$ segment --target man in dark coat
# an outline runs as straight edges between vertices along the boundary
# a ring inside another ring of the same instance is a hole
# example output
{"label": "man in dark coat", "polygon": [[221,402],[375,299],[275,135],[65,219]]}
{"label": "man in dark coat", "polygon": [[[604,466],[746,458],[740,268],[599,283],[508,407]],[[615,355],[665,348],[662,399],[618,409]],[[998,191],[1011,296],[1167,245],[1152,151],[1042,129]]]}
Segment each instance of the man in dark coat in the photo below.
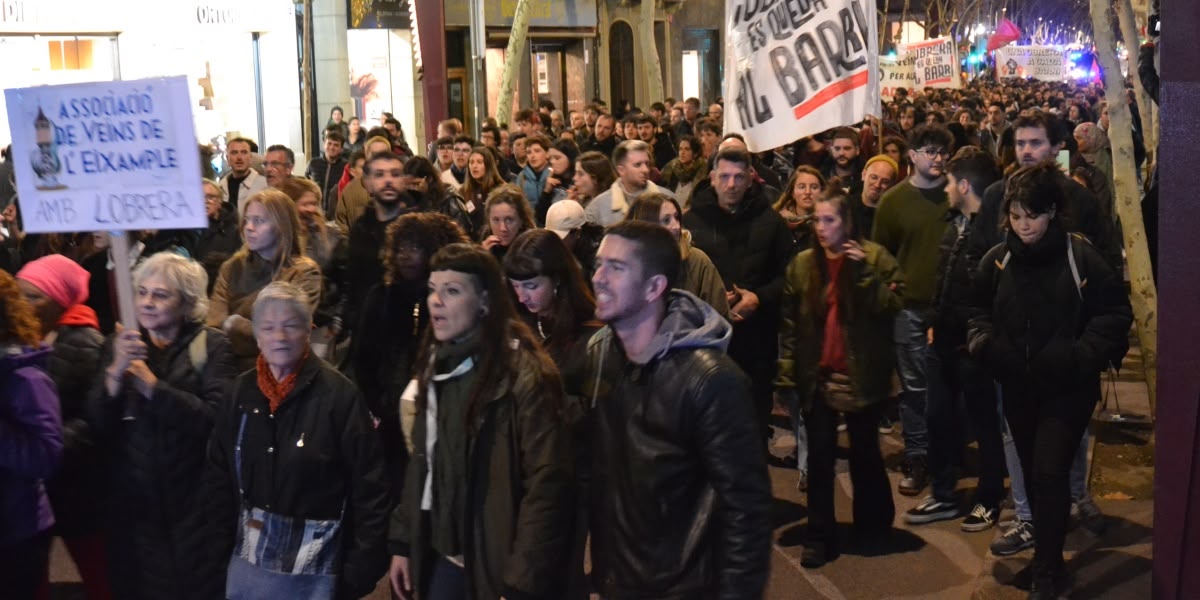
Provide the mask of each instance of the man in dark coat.
{"label": "man in dark coat", "polygon": [[681,261],[678,244],[663,227],[639,221],[625,221],[610,227],[600,247],[593,281],[597,300],[596,317],[608,325],[589,342],[590,373],[585,388],[592,396],[593,415],[590,506],[593,581],[602,597],[677,600],[700,598],[729,600],[762,597],[770,560],[770,489],[763,446],[755,439],[756,421],[750,405],[748,381],[724,351],[731,337],[731,326],[711,306],[688,292],[671,289]]}
{"label": "man in dark coat", "polygon": [[772,386],[777,350],[776,342],[785,269],[795,253],[793,237],[783,218],[773,210],[761,184],[754,182],[750,155],[741,149],[729,148],[718,152],[708,185],[698,187],[692,198],[692,209],[683,216],[683,224],[692,234],[693,243],[711,258],[727,287],[727,295],[734,331],[728,353],[751,378],[755,408],[764,437],[772,401]]}

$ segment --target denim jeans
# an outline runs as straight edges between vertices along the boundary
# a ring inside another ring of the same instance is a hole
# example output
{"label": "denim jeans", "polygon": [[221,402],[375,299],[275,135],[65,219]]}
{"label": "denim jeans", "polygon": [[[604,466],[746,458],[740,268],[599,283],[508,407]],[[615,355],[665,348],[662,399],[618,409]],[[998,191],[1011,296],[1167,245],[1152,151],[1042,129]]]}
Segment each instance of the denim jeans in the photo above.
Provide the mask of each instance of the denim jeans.
{"label": "denim jeans", "polygon": [[805,422],[804,411],[800,409],[798,395],[794,392],[786,395],[788,406],[786,407],[791,417],[796,444],[797,469],[802,472],[807,472],[809,453],[808,431]]}
{"label": "denim jeans", "polygon": [[920,310],[904,309],[896,317],[894,324],[894,341],[897,358],[897,369],[903,389],[900,401],[900,416],[905,446],[904,454],[906,458],[923,457],[927,454],[929,445],[926,414],[927,371],[926,367],[927,335],[929,324]]}
{"label": "denim jeans", "polygon": [[974,501],[990,508],[998,507],[1004,495],[1004,480],[1005,456],[993,382],[974,360],[953,350],[939,350],[931,345],[927,357],[928,388],[927,397],[927,417],[929,429],[929,466],[932,477],[933,496],[944,503],[954,500],[964,448],[969,441],[971,431],[979,442],[979,482]]}

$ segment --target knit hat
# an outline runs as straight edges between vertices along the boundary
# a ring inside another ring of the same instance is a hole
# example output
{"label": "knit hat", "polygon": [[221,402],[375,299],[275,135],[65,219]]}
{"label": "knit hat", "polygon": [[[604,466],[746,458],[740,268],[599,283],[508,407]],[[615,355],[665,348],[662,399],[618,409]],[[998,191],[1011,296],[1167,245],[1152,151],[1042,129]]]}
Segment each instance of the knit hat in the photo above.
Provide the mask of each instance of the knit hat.
{"label": "knit hat", "polygon": [[53,254],[38,259],[26,264],[16,275],[18,279],[22,279],[36,287],[48,297],[64,308],[69,308],[83,303],[88,299],[90,274],[77,263],[59,254]]}
{"label": "knit hat", "polygon": [[883,162],[891,166],[895,173],[899,173],[900,170],[898,165],[895,160],[885,154],[878,154],[867,160],[864,166],[864,170],[872,164],[876,162]]}

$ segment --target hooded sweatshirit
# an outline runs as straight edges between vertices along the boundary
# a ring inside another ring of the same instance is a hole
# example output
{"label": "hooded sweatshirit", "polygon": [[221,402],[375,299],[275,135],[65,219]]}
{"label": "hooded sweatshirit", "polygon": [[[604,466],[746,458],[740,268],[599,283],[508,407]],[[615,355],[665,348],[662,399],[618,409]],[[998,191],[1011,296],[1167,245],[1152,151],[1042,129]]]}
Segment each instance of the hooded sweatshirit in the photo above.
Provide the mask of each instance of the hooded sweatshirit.
{"label": "hooded sweatshirit", "polygon": [[669,600],[761,597],[768,573],[770,529],[768,514],[771,496],[764,453],[745,375],[725,354],[733,329],[712,307],[687,291],[671,290],[666,315],[650,345],[636,356],[628,357],[611,327],[600,330],[589,343],[589,359],[593,367],[587,383],[592,402],[590,518],[593,584],[603,597]]}

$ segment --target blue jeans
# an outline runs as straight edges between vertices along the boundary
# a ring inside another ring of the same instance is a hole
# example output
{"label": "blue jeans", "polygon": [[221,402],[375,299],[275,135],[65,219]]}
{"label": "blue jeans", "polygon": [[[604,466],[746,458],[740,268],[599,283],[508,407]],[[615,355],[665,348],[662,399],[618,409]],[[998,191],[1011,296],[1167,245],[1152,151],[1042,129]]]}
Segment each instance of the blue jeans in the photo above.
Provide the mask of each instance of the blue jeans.
{"label": "blue jeans", "polygon": [[797,394],[793,392],[787,395],[788,403],[787,408],[791,416],[794,436],[796,440],[796,447],[797,467],[800,472],[808,472],[808,462],[809,452],[808,433],[805,424],[804,412],[800,408]]}
{"label": "blue jeans", "polygon": [[[1017,517],[1025,521],[1032,521],[1032,513],[1026,492],[1024,477],[1017,452],[1006,420],[1002,420],[1003,430],[1004,458],[1009,473],[1011,490]],[[1087,449],[1091,435],[1091,431],[1086,431],[1075,454],[1070,470],[1070,493],[1072,502],[1079,502],[1090,498],[1087,488]]]}
{"label": "blue jeans", "polygon": [[903,309],[896,317],[894,324],[894,341],[897,358],[897,369],[903,389],[900,401],[900,415],[905,446],[905,458],[924,457],[928,451],[929,443],[926,416],[926,401],[927,383],[926,354],[928,343],[927,331],[930,325],[919,310]]}

